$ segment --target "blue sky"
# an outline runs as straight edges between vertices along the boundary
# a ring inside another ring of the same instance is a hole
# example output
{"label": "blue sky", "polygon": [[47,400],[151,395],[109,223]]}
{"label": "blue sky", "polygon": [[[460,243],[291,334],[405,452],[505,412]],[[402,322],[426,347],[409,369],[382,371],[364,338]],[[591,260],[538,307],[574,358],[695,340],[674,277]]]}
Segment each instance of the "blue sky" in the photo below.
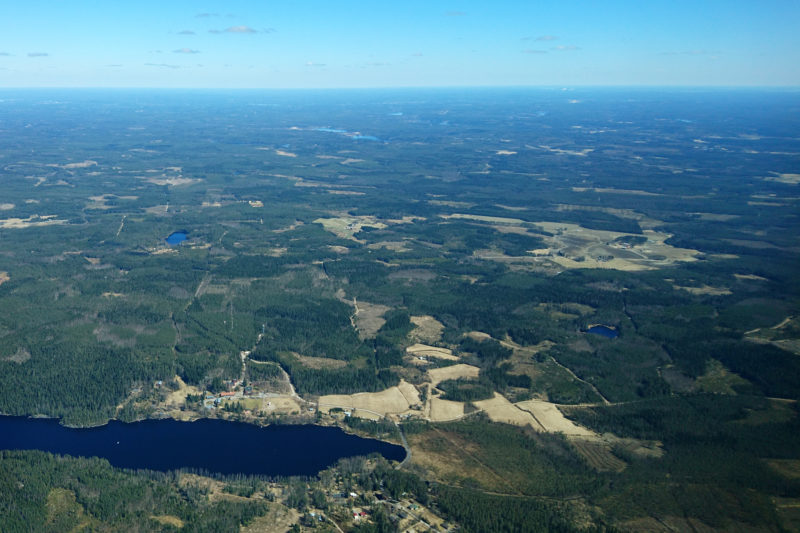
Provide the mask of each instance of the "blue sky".
{"label": "blue sky", "polygon": [[243,88],[560,85],[713,85],[800,86],[800,0],[645,0],[471,1],[405,0],[401,2],[340,0],[271,2],[266,0],[207,2],[173,0],[149,1],[5,0],[0,8],[0,87],[138,87]]}

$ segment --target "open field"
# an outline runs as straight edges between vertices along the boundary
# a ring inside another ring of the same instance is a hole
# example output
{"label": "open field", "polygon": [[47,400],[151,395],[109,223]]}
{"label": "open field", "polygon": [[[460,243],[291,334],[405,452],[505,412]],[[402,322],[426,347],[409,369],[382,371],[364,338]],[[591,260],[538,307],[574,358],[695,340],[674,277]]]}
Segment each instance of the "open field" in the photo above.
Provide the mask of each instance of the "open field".
{"label": "open field", "polygon": [[358,416],[362,416],[361,411],[382,417],[388,414],[399,414],[409,410],[411,406],[421,404],[416,388],[402,380],[399,385],[376,393],[359,393],[348,395],[328,395],[320,397],[318,403],[320,412],[329,412],[331,408],[354,409],[359,410]]}
{"label": "open field", "polygon": [[621,472],[627,465],[626,463],[615,456],[611,451],[607,445],[594,439],[586,439],[577,438],[569,440],[577,452],[586,459],[590,466],[601,472],[606,471]]}
{"label": "open field", "polygon": [[479,368],[471,365],[463,364],[457,364],[455,365],[428,370],[428,376],[431,382],[434,387],[443,381],[458,379],[476,379],[479,374]]}
{"label": "open field", "polygon": [[699,287],[692,287],[673,285],[674,289],[683,290],[695,295],[704,295],[723,296],[733,294],[730,289],[723,287],[715,287],[707,285],[703,285]]}
{"label": "open field", "polygon": [[341,216],[343,217],[325,218],[318,218],[312,222],[321,224],[326,231],[328,231],[341,238],[349,239],[357,242],[361,242],[353,236],[360,231],[364,227],[370,227],[380,229],[388,227],[382,222],[378,222],[376,218],[372,216]]}
{"label": "open field", "polygon": [[360,337],[365,339],[370,338],[374,338],[378,331],[385,323],[384,314],[391,309],[389,306],[364,302],[357,302],[354,298],[353,302],[354,308],[354,321]]}
{"label": "open field", "polygon": [[452,350],[445,348],[437,347],[418,343],[406,348],[406,352],[410,355],[417,357],[427,357],[453,361],[460,360],[457,356],[453,355]]}
{"label": "open field", "polygon": [[465,409],[465,404],[462,402],[458,402],[440,399],[441,398],[430,398],[430,410],[429,419],[433,422],[451,421],[463,417]]}
{"label": "open field", "polygon": [[319,357],[307,356],[292,352],[292,356],[293,354],[304,367],[315,369],[331,369],[342,368],[346,366],[346,361],[324,357]]}
{"label": "open field", "polygon": [[8,273],[4,271],[0,271],[0,285],[10,280],[10,277]]}
{"label": "open field", "polygon": [[530,412],[521,409],[510,402],[502,395],[495,392],[493,398],[485,400],[473,402],[476,407],[484,411],[492,421],[506,423],[518,426],[530,426],[537,430],[542,431],[545,429],[534,419]]}
{"label": "open field", "polygon": [[165,403],[168,408],[175,408],[186,404],[186,397],[190,394],[195,395],[203,393],[197,387],[188,385],[182,380],[180,376],[175,376],[175,380],[179,386],[178,390],[172,391],[167,397]]}
{"label": "open field", "polygon": [[532,414],[545,432],[558,432],[568,436],[577,436],[590,437],[596,435],[591,431],[578,425],[565,417],[554,404],[538,400],[530,400],[516,403],[516,406]]}
{"label": "open field", "polygon": [[444,329],[444,325],[432,316],[428,315],[422,316],[411,316],[410,321],[415,327],[409,334],[409,338],[420,343],[433,343],[438,342],[441,338],[442,333]]}

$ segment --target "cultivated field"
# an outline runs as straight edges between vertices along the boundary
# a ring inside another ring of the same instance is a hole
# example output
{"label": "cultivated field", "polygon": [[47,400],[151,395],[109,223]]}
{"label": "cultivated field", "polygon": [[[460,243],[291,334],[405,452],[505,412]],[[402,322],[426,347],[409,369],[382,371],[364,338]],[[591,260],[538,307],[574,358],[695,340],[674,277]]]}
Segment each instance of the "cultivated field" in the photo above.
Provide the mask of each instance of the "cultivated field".
{"label": "cultivated field", "polygon": [[476,379],[479,374],[479,368],[471,365],[463,364],[458,364],[450,366],[428,370],[428,375],[432,385],[434,387],[443,381],[463,378],[466,379]]}
{"label": "cultivated field", "polygon": [[427,357],[455,361],[459,359],[457,356],[453,355],[452,350],[445,348],[437,347],[418,343],[406,348],[406,352],[412,356],[421,357]]}
{"label": "cultivated field", "polygon": [[562,414],[554,404],[538,400],[529,400],[514,404],[519,408],[531,413],[536,420],[546,432],[559,432],[569,436],[577,436],[590,437],[595,435],[592,431],[577,425]]}
{"label": "cultivated field", "polygon": [[365,417],[364,414],[370,414],[381,417],[391,414],[400,414],[410,409],[411,405],[417,405],[421,403],[417,390],[410,384],[402,380],[399,385],[380,392],[370,393],[360,393],[349,395],[331,395],[321,396],[318,403],[320,412],[329,412],[331,408],[354,409],[358,410],[358,416]]}
{"label": "cultivated field", "polygon": [[530,426],[539,431],[544,431],[543,427],[534,419],[530,412],[524,411],[513,404],[500,394],[495,392],[493,398],[485,400],[473,402],[476,407],[484,411],[492,421],[506,423],[518,426]]}
{"label": "cultivated field", "polygon": [[455,420],[463,417],[464,413],[465,404],[461,402],[450,401],[437,398],[431,398],[429,407],[430,407],[429,419],[433,422],[439,422]]}

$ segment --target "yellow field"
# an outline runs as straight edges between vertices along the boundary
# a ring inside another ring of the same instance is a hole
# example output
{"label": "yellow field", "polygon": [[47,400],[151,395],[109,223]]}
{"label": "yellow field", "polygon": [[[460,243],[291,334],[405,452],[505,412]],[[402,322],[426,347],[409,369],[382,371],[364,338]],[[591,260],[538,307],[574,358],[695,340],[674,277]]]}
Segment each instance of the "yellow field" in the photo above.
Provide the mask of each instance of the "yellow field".
{"label": "yellow field", "polygon": [[464,416],[464,403],[440,399],[438,398],[430,398],[430,410],[429,419],[434,422],[441,422],[455,420]]}
{"label": "yellow field", "polygon": [[520,408],[531,413],[545,432],[557,432],[572,436],[581,436],[590,437],[595,435],[592,431],[577,425],[562,414],[554,404],[539,400],[529,400],[514,404]]}
{"label": "yellow field", "polygon": [[373,227],[379,229],[387,227],[384,223],[378,222],[376,218],[372,216],[342,216],[344,217],[326,218],[318,218],[312,222],[321,224],[325,230],[330,232],[339,237],[353,240],[360,242],[353,236],[360,231],[362,227]]}
{"label": "yellow field", "polygon": [[474,402],[473,403],[476,407],[484,411],[492,421],[506,423],[518,426],[530,426],[540,431],[543,430],[542,426],[536,421],[530,413],[519,408],[508,401],[505,397],[498,393],[494,393],[494,397],[490,399]]}
{"label": "yellow field", "polygon": [[370,393],[360,393],[349,395],[327,395],[319,398],[318,407],[321,412],[328,412],[335,407],[355,410],[353,414],[360,417],[383,417],[389,414],[399,414],[409,410],[411,406],[420,404],[419,395],[413,385],[401,380],[399,385],[380,392]]}
{"label": "yellow field", "polygon": [[429,357],[447,360],[455,361],[459,359],[458,357],[453,355],[452,350],[445,348],[431,346],[417,343],[406,348],[406,352],[412,356],[421,357]]}
{"label": "yellow field", "polygon": [[471,365],[463,364],[457,364],[455,365],[428,370],[428,375],[432,385],[434,387],[443,381],[455,379],[476,379],[479,374],[479,368]]}

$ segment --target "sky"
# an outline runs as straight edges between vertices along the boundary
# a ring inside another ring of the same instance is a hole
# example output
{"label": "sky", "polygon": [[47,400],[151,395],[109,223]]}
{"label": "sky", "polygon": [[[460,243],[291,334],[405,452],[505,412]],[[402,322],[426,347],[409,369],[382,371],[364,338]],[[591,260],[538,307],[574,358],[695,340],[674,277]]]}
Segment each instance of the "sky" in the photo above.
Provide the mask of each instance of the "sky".
{"label": "sky", "polygon": [[544,0],[422,1],[292,0],[288,1],[78,0],[3,0],[0,4],[0,87],[298,88],[605,85],[686,86],[800,86],[800,0]]}

